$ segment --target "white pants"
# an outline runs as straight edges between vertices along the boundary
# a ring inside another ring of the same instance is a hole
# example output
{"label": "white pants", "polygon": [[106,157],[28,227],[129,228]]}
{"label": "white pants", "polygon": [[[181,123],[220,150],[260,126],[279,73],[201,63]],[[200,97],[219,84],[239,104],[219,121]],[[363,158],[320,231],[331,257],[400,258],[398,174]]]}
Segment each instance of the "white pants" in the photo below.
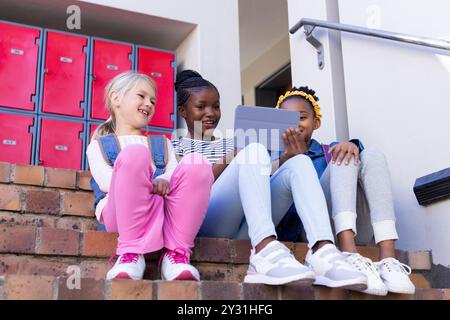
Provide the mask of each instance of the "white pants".
{"label": "white pants", "polygon": [[254,143],[241,150],[212,186],[210,203],[207,214],[199,233],[200,236],[240,239],[250,239],[254,247],[265,238],[271,236],[276,236],[275,225],[279,223],[294,202],[307,235],[308,246],[312,247],[318,240],[325,240],[334,241],[325,197],[316,172],[311,160],[306,155],[298,155],[288,160],[270,177],[271,163],[269,154],[263,145]]}
{"label": "white pants", "polygon": [[353,158],[348,166],[344,164],[338,165],[330,163],[320,179],[334,223],[335,234],[350,229],[355,233],[357,244],[366,245],[371,243],[374,239],[376,243],[385,240],[393,240],[398,239],[395,224],[394,204],[389,171],[386,160],[383,154],[377,150],[368,148],[361,152],[361,165],[354,166]]}

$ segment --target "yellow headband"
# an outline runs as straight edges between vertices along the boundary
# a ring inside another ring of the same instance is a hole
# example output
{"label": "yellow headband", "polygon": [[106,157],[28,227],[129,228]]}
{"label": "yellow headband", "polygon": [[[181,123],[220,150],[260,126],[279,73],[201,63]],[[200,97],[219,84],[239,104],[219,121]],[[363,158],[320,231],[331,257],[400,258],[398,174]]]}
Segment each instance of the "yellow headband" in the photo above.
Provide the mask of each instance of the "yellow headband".
{"label": "yellow headband", "polygon": [[275,108],[278,109],[283,101],[287,98],[291,96],[301,96],[308,100],[312,105],[314,110],[315,116],[319,118],[321,118],[322,117],[320,109],[320,107],[313,97],[312,95],[308,94],[303,91],[287,91],[285,94],[280,96],[278,100],[277,104]]}

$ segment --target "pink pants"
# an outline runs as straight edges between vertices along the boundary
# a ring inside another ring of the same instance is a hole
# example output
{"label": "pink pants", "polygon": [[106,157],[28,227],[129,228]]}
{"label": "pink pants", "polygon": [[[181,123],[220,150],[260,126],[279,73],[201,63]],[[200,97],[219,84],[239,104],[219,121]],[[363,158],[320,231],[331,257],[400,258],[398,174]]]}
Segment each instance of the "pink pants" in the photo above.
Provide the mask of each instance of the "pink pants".
{"label": "pink pants", "polygon": [[115,162],[107,203],[102,213],[104,222],[107,232],[119,232],[118,246],[115,254],[134,253],[142,254],[157,251],[164,247],[171,250],[182,248],[190,255],[194,240],[203,221],[208,207],[211,187],[214,179],[211,166],[201,155],[194,153],[184,157],[174,171],[170,181],[169,194],[164,197],[151,193],[153,171],[151,165],[151,155],[149,149],[142,145],[130,145],[121,151]]}

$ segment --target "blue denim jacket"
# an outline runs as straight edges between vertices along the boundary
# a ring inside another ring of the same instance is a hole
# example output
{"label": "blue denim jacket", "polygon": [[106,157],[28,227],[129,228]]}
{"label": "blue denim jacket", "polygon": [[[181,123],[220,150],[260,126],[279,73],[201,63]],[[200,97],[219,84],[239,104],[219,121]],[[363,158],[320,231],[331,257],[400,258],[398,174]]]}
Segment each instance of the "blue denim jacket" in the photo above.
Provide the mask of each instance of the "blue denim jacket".
{"label": "blue denim jacket", "polygon": [[[278,226],[278,239],[285,241],[297,241],[300,234],[301,228],[301,222],[299,218],[294,203],[289,209],[285,216],[282,220]],[[310,147],[306,154],[312,161],[319,178],[321,177],[326,168],[328,164],[321,144],[312,138],[311,142]],[[358,146],[360,154],[364,149],[363,145],[359,139],[353,139],[349,141]],[[281,156],[281,152],[273,152],[271,155],[272,160],[276,160]],[[329,146],[331,147],[337,144],[339,142],[332,142]]]}

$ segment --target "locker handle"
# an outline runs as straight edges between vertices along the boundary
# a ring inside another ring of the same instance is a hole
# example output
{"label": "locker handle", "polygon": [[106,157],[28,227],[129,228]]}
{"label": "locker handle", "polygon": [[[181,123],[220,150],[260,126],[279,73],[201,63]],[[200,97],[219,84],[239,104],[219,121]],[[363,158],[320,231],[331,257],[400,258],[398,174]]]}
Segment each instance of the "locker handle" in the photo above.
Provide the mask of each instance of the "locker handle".
{"label": "locker handle", "polygon": [[115,65],[107,65],[106,68],[110,70],[115,70],[115,71],[119,70],[119,67]]}
{"label": "locker handle", "polygon": [[162,74],[158,72],[151,72],[150,75],[156,77],[160,77],[161,79],[162,75]]}
{"label": "locker handle", "polygon": [[68,151],[69,148],[67,146],[61,145],[56,145],[55,148],[55,150],[60,151]]}
{"label": "locker handle", "polygon": [[60,59],[61,62],[70,63],[74,62],[73,61],[72,58],[65,57],[61,56]]}
{"label": "locker handle", "polygon": [[17,141],[15,140],[8,139],[4,139],[3,142],[4,145],[17,145]]}
{"label": "locker handle", "polygon": [[20,55],[24,55],[24,51],[19,49],[11,48],[10,52],[13,54]]}

